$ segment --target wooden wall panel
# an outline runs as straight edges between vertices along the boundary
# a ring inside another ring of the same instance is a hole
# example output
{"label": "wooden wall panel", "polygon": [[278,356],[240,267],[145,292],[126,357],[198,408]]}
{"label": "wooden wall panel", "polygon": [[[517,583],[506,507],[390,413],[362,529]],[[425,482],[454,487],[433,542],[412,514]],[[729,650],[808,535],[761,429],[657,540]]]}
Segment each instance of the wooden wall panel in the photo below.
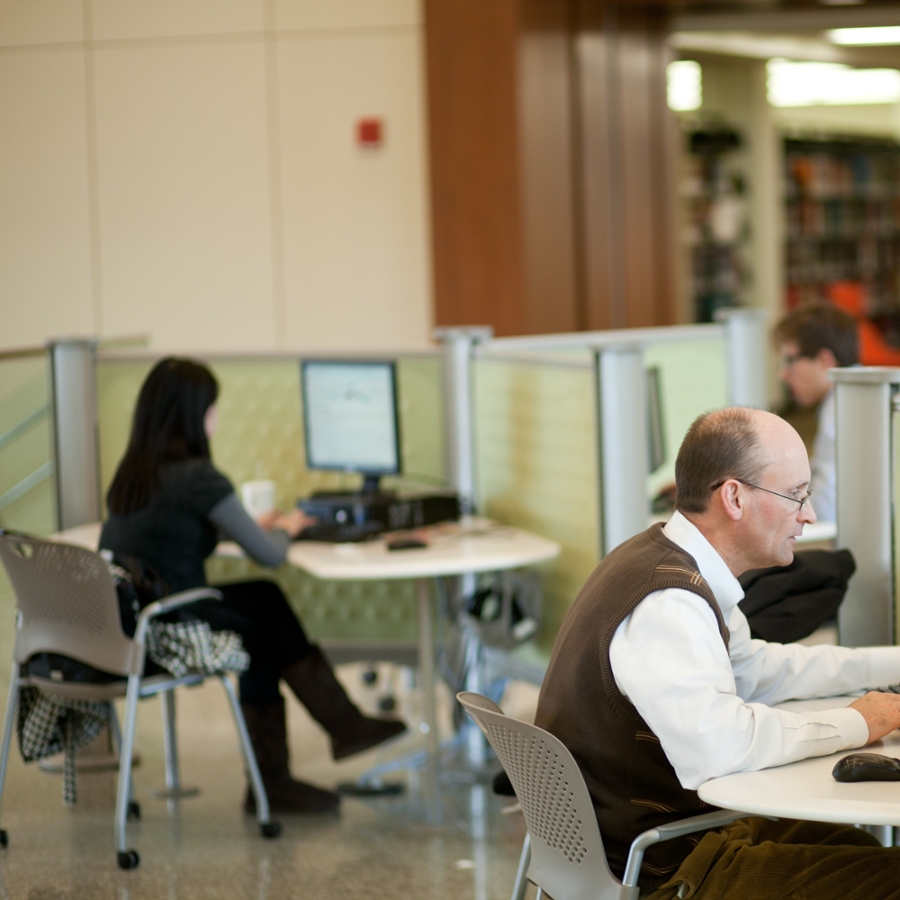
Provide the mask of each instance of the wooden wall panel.
{"label": "wooden wall panel", "polygon": [[548,332],[670,324],[674,321],[674,184],[670,148],[671,117],[666,105],[666,21],[663,14],[631,5],[621,7],[598,0],[497,0],[486,5],[473,0],[426,0],[435,262],[436,321],[440,324],[492,324],[498,334]]}
{"label": "wooden wall panel", "polygon": [[519,95],[525,288],[526,330],[533,333],[575,331],[581,327],[578,274],[574,170],[574,123],[571,24],[568,6],[555,0],[522,0],[519,48]]}
{"label": "wooden wall panel", "polygon": [[621,146],[611,138],[617,130],[611,84],[616,81],[613,65],[614,41],[598,27],[580,32],[577,38],[576,55],[579,77],[580,148],[579,161],[580,187],[580,235],[584,272],[583,327],[592,330],[622,327],[626,324],[623,271],[618,261],[622,258],[624,233],[616,224],[621,220],[623,199],[622,181],[612,176],[621,166]]}
{"label": "wooden wall panel", "polygon": [[615,328],[669,324],[674,321],[673,246],[673,172],[670,159],[670,114],[666,105],[665,68],[668,56],[665,40],[665,22],[655,14],[595,5],[583,10],[577,41],[582,137],[581,167],[585,258],[585,328]]}
{"label": "wooden wall panel", "polygon": [[498,334],[520,334],[526,326],[521,210],[520,152],[518,126],[518,0],[424,0],[428,87],[435,320],[437,325],[491,324]]}

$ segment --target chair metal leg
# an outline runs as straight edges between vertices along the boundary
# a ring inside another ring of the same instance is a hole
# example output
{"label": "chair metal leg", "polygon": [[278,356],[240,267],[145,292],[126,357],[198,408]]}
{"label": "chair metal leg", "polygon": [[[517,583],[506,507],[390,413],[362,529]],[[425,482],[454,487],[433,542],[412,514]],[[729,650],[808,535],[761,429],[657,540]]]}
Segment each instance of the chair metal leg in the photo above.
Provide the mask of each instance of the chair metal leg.
{"label": "chair metal leg", "polygon": [[132,760],[135,732],[137,708],[140,690],[140,675],[133,674],[128,677],[124,723],[121,738],[121,743],[115,819],[115,842],[120,868],[134,868],[138,863],[138,856],[136,852],[127,848],[126,831],[126,824],[130,801]]}
{"label": "chair metal leg", "polygon": [[245,764],[248,773],[256,803],[257,817],[263,837],[277,837],[281,831],[280,823],[271,820],[268,800],[248,731],[240,705],[236,690],[230,678],[226,674],[219,677],[227,694],[238,733]]}
{"label": "chair metal leg", "polygon": [[527,888],[527,873],[530,862],[531,855],[530,844],[530,833],[526,833],[522,848],[516,876],[511,897],[511,900],[524,900],[525,895]]}
{"label": "chair metal leg", "polygon": [[[2,800],[12,734],[18,697],[20,668],[18,663],[13,662],[10,678],[10,683],[3,725],[2,738],[0,738],[0,805],[2,805]],[[8,835],[4,829],[0,829],[0,846],[6,847],[8,843]]]}
{"label": "chair metal leg", "polygon": [[181,786],[177,742],[175,698],[174,688],[159,693],[163,719],[163,730],[165,757],[165,771],[166,787],[162,789],[154,789],[149,792],[152,797],[159,799],[181,799],[199,794],[199,788],[193,787],[186,788]]}
{"label": "chair metal leg", "polygon": [[[118,767],[118,761],[121,757],[122,745],[122,736],[114,701],[109,701],[108,705],[109,713],[109,730],[112,743],[112,747],[116,756],[116,764]],[[128,815],[136,818],[140,818],[140,808],[134,798],[134,793],[133,770],[132,775],[129,780],[128,795]]]}

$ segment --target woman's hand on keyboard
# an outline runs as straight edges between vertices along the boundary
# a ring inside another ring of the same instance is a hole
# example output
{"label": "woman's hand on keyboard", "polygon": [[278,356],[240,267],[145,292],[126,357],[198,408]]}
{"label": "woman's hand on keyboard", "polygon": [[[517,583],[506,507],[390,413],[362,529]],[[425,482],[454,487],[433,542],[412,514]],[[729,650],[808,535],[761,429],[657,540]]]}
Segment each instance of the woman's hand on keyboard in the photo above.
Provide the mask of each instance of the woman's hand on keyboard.
{"label": "woman's hand on keyboard", "polygon": [[286,513],[273,510],[258,517],[257,522],[263,530],[270,531],[277,528],[286,531],[291,538],[295,538],[303,529],[317,522],[316,518],[307,515],[298,508]]}

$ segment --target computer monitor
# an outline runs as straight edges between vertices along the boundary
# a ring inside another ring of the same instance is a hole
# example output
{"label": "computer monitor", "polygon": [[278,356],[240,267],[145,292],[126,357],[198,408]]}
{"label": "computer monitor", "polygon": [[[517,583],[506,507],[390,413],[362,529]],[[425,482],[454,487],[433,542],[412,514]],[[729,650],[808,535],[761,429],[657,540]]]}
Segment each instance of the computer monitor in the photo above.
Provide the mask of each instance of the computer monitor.
{"label": "computer monitor", "polygon": [[396,364],[391,361],[305,360],[300,362],[307,466],[311,469],[333,470],[363,474],[363,493],[376,493],[381,475],[401,473],[400,430],[398,411]]}

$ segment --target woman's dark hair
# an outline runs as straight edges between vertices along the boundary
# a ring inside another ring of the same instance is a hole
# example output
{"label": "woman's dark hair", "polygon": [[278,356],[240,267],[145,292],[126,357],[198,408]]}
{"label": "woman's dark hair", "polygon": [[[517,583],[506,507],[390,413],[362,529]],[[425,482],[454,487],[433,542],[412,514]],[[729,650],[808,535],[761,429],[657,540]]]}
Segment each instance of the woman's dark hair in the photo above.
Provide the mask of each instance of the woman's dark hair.
{"label": "woman's dark hair", "polygon": [[218,383],[207,367],[191,360],[168,357],[157,363],[148,375],[141,388],[135,409],[128,446],[107,494],[107,506],[111,514],[126,514],[147,506],[158,488],[158,474],[161,464],[192,458],[209,458],[209,444],[204,425],[205,414],[218,397]]}

